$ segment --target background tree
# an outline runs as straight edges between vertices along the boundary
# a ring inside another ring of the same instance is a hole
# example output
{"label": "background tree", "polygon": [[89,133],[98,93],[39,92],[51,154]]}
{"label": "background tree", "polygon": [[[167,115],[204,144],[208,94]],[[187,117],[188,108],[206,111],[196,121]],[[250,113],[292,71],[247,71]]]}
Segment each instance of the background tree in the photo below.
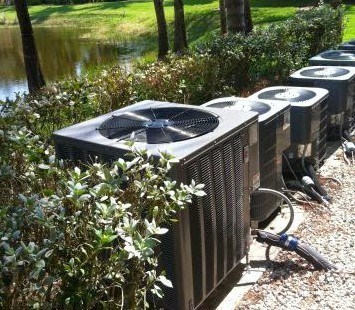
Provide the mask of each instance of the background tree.
{"label": "background tree", "polygon": [[226,20],[225,5],[224,0],[219,0],[219,6],[220,18],[220,22],[221,34],[226,34],[227,32]]}
{"label": "background tree", "polygon": [[168,38],[166,21],[163,4],[163,0],[154,0],[154,4],[157,22],[158,32],[158,59],[164,59],[166,56],[168,52],[169,48],[169,43]]}
{"label": "background tree", "polygon": [[244,0],[225,0],[226,26],[227,24],[227,33],[230,34],[240,33],[245,34],[245,25],[244,4]]}
{"label": "background tree", "polygon": [[26,0],[14,0],[15,7],[21,31],[22,43],[24,59],[25,66],[28,84],[28,88],[30,93],[34,93],[42,87],[46,85],[42,74],[40,64],[38,58],[36,46],[29,14]]}
{"label": "background tree", "polygon": [[331,0],[330,3],[330,4],[332,7],[332,8],[336,9],[342,4],[342,0]]}
{"label": "background tree", "polygon": [[185,27],[184,10],[183,1],[181,0],[174,0],[174,44],[173,51],[176,53],[184,53],[188,46],[187,43],[186,29]]}
{"label": "background tree", "polygon": [[250,33],[253,29],[253,25],[251,13],[250,1],[252,0],[244,0],[244,9],[245,27],[245,32],[246,34]]}

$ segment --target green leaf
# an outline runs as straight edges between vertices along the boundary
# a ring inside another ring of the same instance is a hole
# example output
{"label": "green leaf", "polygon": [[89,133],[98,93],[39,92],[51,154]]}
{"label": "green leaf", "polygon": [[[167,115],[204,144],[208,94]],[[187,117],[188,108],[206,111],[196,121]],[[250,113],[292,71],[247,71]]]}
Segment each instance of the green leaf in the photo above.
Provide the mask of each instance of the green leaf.
{"label": "green leaf", "polygon": [[38,165],[38,168],[43,170],[47,170],[50,169],[50,166],[42,163]]}
{"label": "green leaf", "polygon": [[35,265],[37,267],[35,268],[42,269],[45,267],[45,262],[42,258],[41,260],[38,260]]}
{"label": "green leaf", "polygon": [[167,228],[157,227],[156,229],[155,227],[154,233],[160,235],[165,234],[169,231],[168,230]]}
{"label": "green leaf", "polygon": [[202,197],[206,195],[206,194],[204,191],[200,190],[196,190],[194,193],[195,196]]}
{"label": "green leaf", "polygon": [[159,281],[165,286],[171,288],[173,288],[172,282],[165,277],[166,276],[161,275],[158,277],[158,281]]}
{"label": "green leaf", "polygon": [[36,257],[39,258],[43,256],[47,251],[49,249],[45,248],[41,250],[38,252],[37,251]]}
{"label": "green leaf", "polygon": [[45,256],[44,254],[45,258],[47,258],[51,256],[53,252],[53,248],[52,250],[48,250],[45,254]]}

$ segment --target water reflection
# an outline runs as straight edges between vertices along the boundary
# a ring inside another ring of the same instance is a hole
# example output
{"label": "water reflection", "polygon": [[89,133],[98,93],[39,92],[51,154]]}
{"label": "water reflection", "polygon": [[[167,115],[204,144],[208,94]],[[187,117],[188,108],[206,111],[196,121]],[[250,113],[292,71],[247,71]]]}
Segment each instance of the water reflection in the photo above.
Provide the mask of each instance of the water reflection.
{"label": "water reflection", "polygon": [[[132,57],[136,57],[140,55],[144,47],[142,44],[134,45],[125,41],[118,42],[117,44],[99,44],[81,38],[85,36],[86,30],[67,28],[46,28],[34,27],[36,43],[43,72],[46,82],[54,81],[67,76],[80,75],[88,69],[88,68],[106,64],[118,63],[123,64],[129,62]],[[19,29],[17,28],[4,28],[0,29],[0,100],[4,100],[8,97],[13,99],[15,96],[14,92],[22,92],[27,91],[27,84],[22,53],[21,37]]]}

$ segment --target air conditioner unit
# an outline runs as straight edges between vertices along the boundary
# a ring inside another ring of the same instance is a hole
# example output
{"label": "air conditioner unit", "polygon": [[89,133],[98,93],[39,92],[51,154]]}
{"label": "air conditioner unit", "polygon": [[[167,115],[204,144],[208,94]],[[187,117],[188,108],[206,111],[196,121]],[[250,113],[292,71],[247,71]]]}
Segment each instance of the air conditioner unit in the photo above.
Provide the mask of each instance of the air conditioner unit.
{"label": "air conditioner unit", "polygon": [[166,288],[162,308],[167,309],[193,309],[199,306],[215,288],[240,261],[247,254],[250,234],[249,194],[259,185],[258,138],[258,129],[257,114],[250,112],[241,114],[237,111],[218,110],[172,103],[151,101],[147,100],[95,118],[55,132],[54,139],[58,157],[76,160],[88,161],[95,157],[105,161],[113,161],[125,155],[128,150],[123,141],[134,138],[137,148],[147,149],[155,156],[159,156],[159,151],[171,151],[177,160],[171,171],[171,177],[179,182],[189,183],[192,179],[199,183],[204,183],[206,196],[194,199],[192,204],[178,215],[179,220],[162,239],[161,248],[161,267],[167,271],[167,277],[173,281],[174,289]]}
{"label": "air conditioner unit", "polygon": [[342,135],[342,129],[347,129],[351,128],[353,108],[353,102],[355,86],[355,68],[351,67],[321,66],[313,66],[303,68],[297,71],[290,76],[290,81],[292,85],[301,86],[305,86],[325,88],[329,91],[328,106],[328,139],[341,139]]}
{"label": "air conditioner unit", "polygon": [[[234,110],[242,112],[247,111],[253,111],[259,113],[259,153],[260,175],[260,187],[269,188],[276,190],[281,190],[282,184],[281,180],[282,174],[282,152],[290,146],[290,104],[286,102],[281,102],[277,105],[273,105],[249,99],[234,97],[227,97],[213,100],[201,105],[207,107],[221,109]],[[268,219],[279,206],[281,201],[275,196],[268,194],[251,195],[251,209],[250,214],[252,226]]]}
{"label": "air conditioner unit", "polygon": [[355,50],[327,50],[309,59],[309,64],[313,66],[355,66]]}
{"label": "air conditioner unit", "polygon": [[341,50],[354,50],[355,52],[355,40],[349,40],[351,41],[344,42],[339,45],[338,46],[337,48]]}
{"label": "air conditioner unit", "polygon": [[254,94],[248,98],[252,100],[256,100],[276,105],[282,102],[289,102],[291,105],[290,115],[291,145],[285,152],[288,162],[283,164],[283,173],[289,171],[289,163],[297,169],[300,159],[306,159],[317,168],[321,167],[326,155],[327,114],[327,106],[328,90],[320,88],[311,88],[284,86],[276,86],[263,89]]}

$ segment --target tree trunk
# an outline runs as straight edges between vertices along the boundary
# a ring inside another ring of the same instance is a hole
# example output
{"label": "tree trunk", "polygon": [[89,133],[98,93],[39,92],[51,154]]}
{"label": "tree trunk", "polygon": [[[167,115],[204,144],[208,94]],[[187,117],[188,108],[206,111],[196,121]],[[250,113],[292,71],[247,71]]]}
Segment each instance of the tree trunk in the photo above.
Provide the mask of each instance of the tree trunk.
{"label": "tree trunk", "polygon": [[227,33],[226,18],[225,5],[224,0],[219,0],[219,4],[220,22],[221,34],[223,35]]}
{"label": "tree trunk", "polygon": [[252,0],[244,0],[244,6],[245,24],[245,34],[249,34],[253,29],[253,25],[251,13],[250,1]]}
{"label": "tree trunk", "polygon": [[14,0],[17,15],[21,31],[23,52],[29,91],[31,93],[35,92],[45,85],[45,82],[43,77],[38,59],[36,47],[31,23],[28,11],[27,2],[26,0]]}
{"label": "tree trunk", "polygon": [[168,52],[169,48],[169,43],[168,38],[166,21],[165,16],[163,4],[163,0],[154,0],[154,4],[157,22],[158,30],[158,59],[161,59],[160,60],[165,58]]}
{"label": "tree trunk", "polygon": [[227,27],[227,33],[230,34],[240,33],[245,34],[245,25],[244,4],[244,0],[225,0],[226,21]]}
{"label": "tree trunk", "polygon": [[342,4],[342,0],[331,0],[330,3],[331,7],[335,9],[336,9]]}
{"label": "tree trunk", "polygon": [[182,55],[187,48],[187,41],[185,23],[184,14],[184,10],[183,1],[181,0],[174,0],[174,45],[173,50],[174,52]]}

